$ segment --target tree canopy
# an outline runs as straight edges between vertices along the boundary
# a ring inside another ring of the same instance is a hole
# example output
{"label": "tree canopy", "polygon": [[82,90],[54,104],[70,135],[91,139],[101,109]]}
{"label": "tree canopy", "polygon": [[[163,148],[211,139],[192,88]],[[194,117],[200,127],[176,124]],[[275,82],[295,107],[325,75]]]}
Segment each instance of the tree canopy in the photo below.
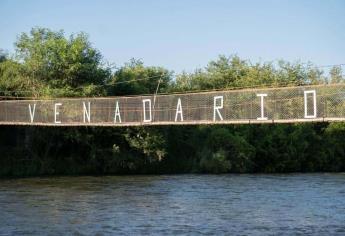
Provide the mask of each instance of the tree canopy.
{"label": "tree canopy", "polygon": [[102,86],[111,77],[111,69],[103,63],[101,53],[91,45],[85,33],[80,33],[66,38],[63,31],[54,31],[44,28],[33,28],[29,34],[23,33],[20,35],[15,43],[15,48],[16,52],[13,58],[4,63],[1,68],[2,73],[0,87],[4,90],[11,90],[15,91],[16,95],[42,97],[77,96],[83,96],[104,95],[105,91]]}

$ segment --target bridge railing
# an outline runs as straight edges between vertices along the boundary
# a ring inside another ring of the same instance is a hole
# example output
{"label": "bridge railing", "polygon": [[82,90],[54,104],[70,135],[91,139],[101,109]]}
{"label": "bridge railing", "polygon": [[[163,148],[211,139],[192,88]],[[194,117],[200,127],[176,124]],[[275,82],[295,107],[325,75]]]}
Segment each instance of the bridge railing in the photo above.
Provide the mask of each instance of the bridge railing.
{"label": "bridge railing", "polygon": [[193,93],[147,96],[88,98],[66,98],[46,100],[13,100],[0,102],[0,124],[27,125],[47,125],[80,126],[88,125],[97,126],[120,126],[143,125],[180,125],[184,124],[249,123],[278,123],[320,121],[338,121],[345,120],[345,84],[337,84],[333,85],[322,85],[290,87],[259,89],[250,89]]}

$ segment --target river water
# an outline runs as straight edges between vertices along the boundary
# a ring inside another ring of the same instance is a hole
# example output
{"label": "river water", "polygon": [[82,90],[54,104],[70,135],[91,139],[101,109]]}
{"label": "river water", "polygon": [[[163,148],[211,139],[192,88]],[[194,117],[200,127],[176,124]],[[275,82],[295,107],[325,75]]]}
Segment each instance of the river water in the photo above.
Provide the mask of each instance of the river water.
{"label": "river water", "polygon": [[146,235],[173,235],[178,234],[201,235],[207,234],[228,235],[306,235],[345,235],[345,174],[292,174],[288,175],[186,175],[154,176],[90,177],[58,177],[0,180],[0,235]]}

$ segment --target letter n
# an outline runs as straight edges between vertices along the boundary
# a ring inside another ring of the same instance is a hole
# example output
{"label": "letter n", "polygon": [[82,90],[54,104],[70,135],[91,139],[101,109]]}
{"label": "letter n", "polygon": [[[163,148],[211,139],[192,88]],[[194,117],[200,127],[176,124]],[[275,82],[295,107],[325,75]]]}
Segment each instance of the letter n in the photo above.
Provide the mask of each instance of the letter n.
{"label": "letter n", "polygon": [[91,114],[90,111],[90,102],[88,102],[88,104],[87,108],[85,102],[83,102],[83,121],[85,124],[87,119],[88,123],[90,123]]}

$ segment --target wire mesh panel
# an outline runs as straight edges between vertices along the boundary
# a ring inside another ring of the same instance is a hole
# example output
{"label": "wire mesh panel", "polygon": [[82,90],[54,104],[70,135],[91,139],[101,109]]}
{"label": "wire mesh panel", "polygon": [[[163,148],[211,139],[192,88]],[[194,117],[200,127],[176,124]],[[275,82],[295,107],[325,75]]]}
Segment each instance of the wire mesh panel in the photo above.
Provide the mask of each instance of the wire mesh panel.
{"label": "wire mesh panel", "polygon": [[345,120],[345,84],[336,84],[334,85],[322,85],[276,88],[217,91],[194,93],[146,96],[70,99],[66,98],[49,100],[13,100],[0,102],[0,124],[30,125],[82,126],[80,125],[101,126],[161,125],[165,125],[229,123],[270,123],[320,121],[338,121]]}

